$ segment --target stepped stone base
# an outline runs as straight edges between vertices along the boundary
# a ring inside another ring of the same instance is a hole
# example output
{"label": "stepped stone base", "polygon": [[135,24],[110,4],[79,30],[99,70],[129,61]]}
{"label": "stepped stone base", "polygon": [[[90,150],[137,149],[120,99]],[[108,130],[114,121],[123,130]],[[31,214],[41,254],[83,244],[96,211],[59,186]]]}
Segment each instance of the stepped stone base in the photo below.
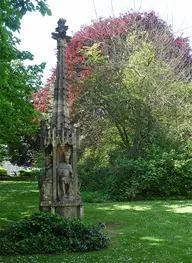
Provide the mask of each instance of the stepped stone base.
{"label": "stepped stone base", "polygon": [[53,202],[47,201],[49,202],[42,201],[39,206],[40,207],[40,211],[45,212],[57,213],[62,216],[68,218],[75,218],[73,217],[79,218],[83,218],[84,214],[84,206],[80,203],[67,203],[57,202]]}

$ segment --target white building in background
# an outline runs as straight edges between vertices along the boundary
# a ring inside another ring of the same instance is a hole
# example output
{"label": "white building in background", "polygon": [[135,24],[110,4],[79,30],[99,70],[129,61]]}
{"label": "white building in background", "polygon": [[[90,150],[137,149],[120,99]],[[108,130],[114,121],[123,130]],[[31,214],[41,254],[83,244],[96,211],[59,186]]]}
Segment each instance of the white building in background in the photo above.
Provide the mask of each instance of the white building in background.
{"label": "white building in background", "polygon": [[21,166],[22,167],[16,166],[18,165],[13,165],[11,162],[6,160],[7,161],[3,161],[1,166],[5,169],[6,169],[8,174],[10,175],[11,172],[16,172],[18,176],[18,172],[21,170],[26,170],[26,168]]}

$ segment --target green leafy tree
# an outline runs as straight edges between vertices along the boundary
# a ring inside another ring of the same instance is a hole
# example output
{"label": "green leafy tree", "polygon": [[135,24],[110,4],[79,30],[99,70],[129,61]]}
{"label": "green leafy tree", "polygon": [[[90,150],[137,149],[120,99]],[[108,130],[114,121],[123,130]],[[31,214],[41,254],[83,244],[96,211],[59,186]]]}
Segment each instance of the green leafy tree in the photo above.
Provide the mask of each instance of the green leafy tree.
{"label": "green leafy tree", "polygon": [[[107,131],[114,130],[115,126],[121,140],[121,146],[129,156],[134,157],[145,155],[154,144],[162,145],[161,147],[167,146],[170,141],[171,136],[179,137],[182,141],[180,130],[184,128],[184,123],[186,123],[186,115],[190,114],[191,108],[190,98],[191,96],[191,85],[184,81],[181,74],[176,73],[173,65],[178,61],[174,58],[167,62],[156,51],[156,45],[152,42],[147,41],[143,39],[138,35],[132,34],[124,44],[123,59],[115,56],[104,56],[100,50],[98,45],[93,45],[91,48],[85,47],[86,53],[86,60],[88,65],[93,65],[92,73],[82,82],[83,90],[76,102],[78,110],[77,118],[83,119],[86,126],[85,132],[90,137],[99,138],[103,141]],[[191,129],[185,125],[186,130],[185,133],[191,134]],[[119,144],[119,138],[116,143]]]}
{"label": "green leafy tree", "polygon": [[[145,31],[142,35],[138,32],[133,32],[121,46],[121,56],[117,56],[115,52],[109,54],[108,50],[102,50],[102,43],[95,44],[91,47],[84,47],[87,66],[92,66],[91,74],[81,81],[82,91],[75,103],[78,111],[74,107],[75,117],[82,121],[82,126],[87,128],[83,130],[87,150],[79,163],[79,172],[82,179],[91,190],[89,182],[97,182],[97,189],[102,185],[112,199],[119,200],[126,200],[161,195],[190,195],[191,183],[191,146],[190,139],[192,134],[191,112],[192,108],[191,99],[192,85],[185,78],[182,71],[175,70],[175,65],[180,62],[180,57],[171,57],[167,61],[162,51],[169,42],[157,43],[146,38]],[[88,140],[93,136],[100,142],[95,145]],[[114,50],[116,44],[114,39]]]}
{"label": "green leafy tree", "polygon": [[19,32],[21,25],[21,20],[26,13],[29,12],[37,11],[44,15],[51,15],[51,12],[48,7],[45,0],[40,1],[36,0],[35,1],[13,0],[2,0],[0,3],[0,102],[1,100],[0,109],[0,133],[1,143],[6,144],[17,140],[26,133],[28,134],[34,131],[37,126],[34,121],[37,116],[32,103],[31,98],[32,93],[40,87],[42,74],[45,64],[30,66],[25,67],[24,62],[26,59],[33,60],[33,55],[27,51],[20,51],[17,47],[20,41],[14,34],[14,32]]}

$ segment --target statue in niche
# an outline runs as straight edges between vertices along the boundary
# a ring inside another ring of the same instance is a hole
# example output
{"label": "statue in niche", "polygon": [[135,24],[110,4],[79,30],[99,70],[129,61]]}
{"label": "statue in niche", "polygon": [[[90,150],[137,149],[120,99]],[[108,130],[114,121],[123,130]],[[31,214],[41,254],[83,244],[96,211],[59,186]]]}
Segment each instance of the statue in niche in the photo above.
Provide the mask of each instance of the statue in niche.
{"label": "statue in niche", "polygon": [[52,199],[52,156],[50,153],[48,156],[47,154],[45,161],[46,165],[45,176],[44,176],[42,184],[41,189],[42,200],[45,201],[51,201]]}
{"label": "statue in niche", "polygon": [[59,200],[61,201],[64,199],[68,198],[73,195],[72,183],[73,181],[73,172],[71,164],[69,163],[70,157],[70,152],[66,152],[64,153],[65,157],[65,162],[60,163],[57,167],[58,178],[59,186]]}

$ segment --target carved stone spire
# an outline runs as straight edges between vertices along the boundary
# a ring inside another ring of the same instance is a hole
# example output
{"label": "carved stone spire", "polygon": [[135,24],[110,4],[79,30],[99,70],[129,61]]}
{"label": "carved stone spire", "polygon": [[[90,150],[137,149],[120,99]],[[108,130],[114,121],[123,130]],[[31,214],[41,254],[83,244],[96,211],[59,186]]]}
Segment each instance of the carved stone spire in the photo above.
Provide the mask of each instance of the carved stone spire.
{"label": "carved stone spire", "polygon": [[70,124],[68,104],[68,89],[66,71],[66,50],[67,42],[71,39],[65,34],[68,28],[65,24],[66,20],[61,18],[58,22],[58,26],[55,30],[56,32],[52,33],[52,38],[57,40],[57,61],[56,80],[54,90],[54,95],[52,116],[48,130],[45,136],[45,155],[46,159],[45,172],[45,176],[40,189],[40,207],[41,211],[49,211],[53,213],[57,212],[63,216],[68,217],[83,217],[83,206],[81,202],[81,196],[79,190],[80,185],[78,181],[77,169],[76,168],[77,164],[76,149],[77,145],[76,140],[76,132],[74,127]]}
{"label": "carved stone spire", "polygon": [[[70,136],[69,132],[70,128],[69,118],[68,103],[68,87],[66,77],[66,46],[67,42],[71,38],[67,36],[66,33],[68,26],[65,25],[66,21],[65,19],[60,18],[58,22],[58,27],[54,30],[57,32],[52,33],[52,38],[56,40],[57,40],[57,63],[56,80],[56,84],[54,92],[54,100],[52,120],[52,129],[55,129],[55,134],[58,139],[64,145],[66,141],[69,141],[71,136]],[[65,130],[65,134],[61,133]]]}

